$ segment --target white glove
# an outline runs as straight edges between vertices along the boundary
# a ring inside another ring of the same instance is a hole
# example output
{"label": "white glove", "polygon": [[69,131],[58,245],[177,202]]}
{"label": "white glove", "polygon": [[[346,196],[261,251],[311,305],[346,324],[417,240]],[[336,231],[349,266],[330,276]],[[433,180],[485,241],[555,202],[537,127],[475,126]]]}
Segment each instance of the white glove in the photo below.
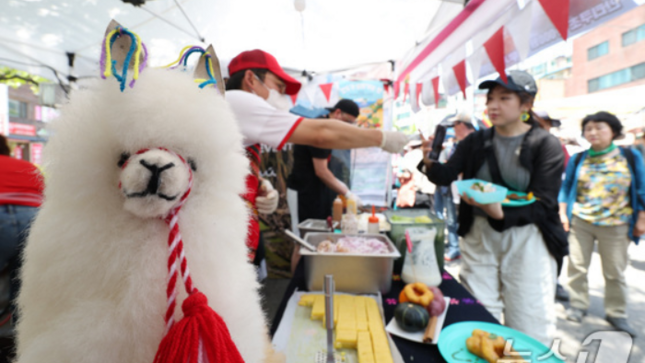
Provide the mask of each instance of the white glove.
{"label": "white glove", "polygon": [[269,214],[273,213],[277,209],[279,200],[279,196],[278,192],[274,189],[271,183],[267,179],[262,179],[260,188],[260,192],[256,200],[256,206],[260,214]]}
{"label": "white glove", "polygon": [[401,153],[409,141],[408,136],[400,132],[396,131],[382,131],[382,140],[380,148],[387,152],[392,153]]}
{"label": "white glove", "polygon": [[345,194],[345,198],[348,199],[353,199],[357,202],[356,203],[357,208],[361,208],[363,205],[363,204],[360,198],[355,194],[350,191],[349,191]]}

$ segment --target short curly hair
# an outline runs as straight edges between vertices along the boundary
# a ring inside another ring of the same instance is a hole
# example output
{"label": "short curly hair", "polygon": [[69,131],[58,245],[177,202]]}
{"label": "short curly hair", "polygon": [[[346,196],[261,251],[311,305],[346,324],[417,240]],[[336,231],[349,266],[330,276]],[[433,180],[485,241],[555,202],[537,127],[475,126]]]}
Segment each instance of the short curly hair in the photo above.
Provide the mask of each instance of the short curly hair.
{"label": "short curly hair", "polygon": [[621,136],[622,132],[623,126],[619,119],[614,115],[609,112],[605,111],[600,111],[594,114],[588,115],[582,120],[581,126],[583,133],[586,125],[590,122],[603,122],[608,124],[612,130],[613,134],[614,134],[613,139],[615,139],[620,136]]}

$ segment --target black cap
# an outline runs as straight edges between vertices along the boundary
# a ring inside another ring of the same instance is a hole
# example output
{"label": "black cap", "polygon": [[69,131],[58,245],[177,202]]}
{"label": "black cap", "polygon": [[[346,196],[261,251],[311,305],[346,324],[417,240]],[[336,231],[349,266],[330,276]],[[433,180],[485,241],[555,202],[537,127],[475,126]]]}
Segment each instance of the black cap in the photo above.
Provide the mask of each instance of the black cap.
{"label": "black cap", "polygon": [[549,114],[545,111],[535,111],[535,114],[539,117],[545,120],[550,122],[552,127],[560,127],[561,125],[561,120],[559,119],[555,119],[549,116]]}
{"label": "black cap", "polygon": [[514,92],[526,92],[534,96],[536,95],[538,91],[536,83],[533,77],[528,73],[524,71],[512,70],[507,75],[508,83],[506,83],[499,77],[495,80],[485,81],[479,85],[479,89],[491,89],[498,85],[500,85]]}
{"label": "black cap", "polygon": [[339,109],[343,112],[348,114],[354,117],[358,117],[360,113],[359,107],[353,100],[347,99],[340,99],[334,107],[330,108],[327,109],[332,112],[337,109]]}

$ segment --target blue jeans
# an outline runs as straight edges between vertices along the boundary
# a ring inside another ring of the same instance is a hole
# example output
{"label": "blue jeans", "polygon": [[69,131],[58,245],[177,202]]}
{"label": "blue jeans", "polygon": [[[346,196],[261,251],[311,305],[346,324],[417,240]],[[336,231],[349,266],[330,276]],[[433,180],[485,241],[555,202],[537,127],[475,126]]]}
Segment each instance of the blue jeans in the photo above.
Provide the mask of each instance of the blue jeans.
{"label": "blue jeans", "polygon": [[18,276],[18,272],[21,266],[21,255],[28,235],[28,231],[31,224],[36,215],[38,208],[25,206],[13,205],[0,205],[0,269],[8,268],[10,273],[11,282],[10,297],[12,304],[12,310],[14,310],[13,303],[18,294],[20,283]]}
{"label": "blue jeans", "polygon": [[445,221],[448,232],[448,243],[446,251],[446,255],[452,258],[460,254],[459,243],[459,238],[457,233],[458,227],[458,223],[455,204],[453,202],[452,194],[449,187],[438,187],[434,195],[435,197],[435,210],[437,217]]}

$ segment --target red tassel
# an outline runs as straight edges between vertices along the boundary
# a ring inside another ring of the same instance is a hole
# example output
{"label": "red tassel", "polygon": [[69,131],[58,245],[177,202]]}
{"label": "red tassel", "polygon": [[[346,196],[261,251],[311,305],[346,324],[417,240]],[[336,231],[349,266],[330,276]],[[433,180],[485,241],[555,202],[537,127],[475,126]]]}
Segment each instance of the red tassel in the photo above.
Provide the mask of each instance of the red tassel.
{"label": "red tassel", "polygon": [[181,304],[184,316],[181,320],[173,325],[161,342],[155,358],[154,363],[245,363],[231,338],[225,323],[219,315],[209,307],[206,296],[196,290]]}

